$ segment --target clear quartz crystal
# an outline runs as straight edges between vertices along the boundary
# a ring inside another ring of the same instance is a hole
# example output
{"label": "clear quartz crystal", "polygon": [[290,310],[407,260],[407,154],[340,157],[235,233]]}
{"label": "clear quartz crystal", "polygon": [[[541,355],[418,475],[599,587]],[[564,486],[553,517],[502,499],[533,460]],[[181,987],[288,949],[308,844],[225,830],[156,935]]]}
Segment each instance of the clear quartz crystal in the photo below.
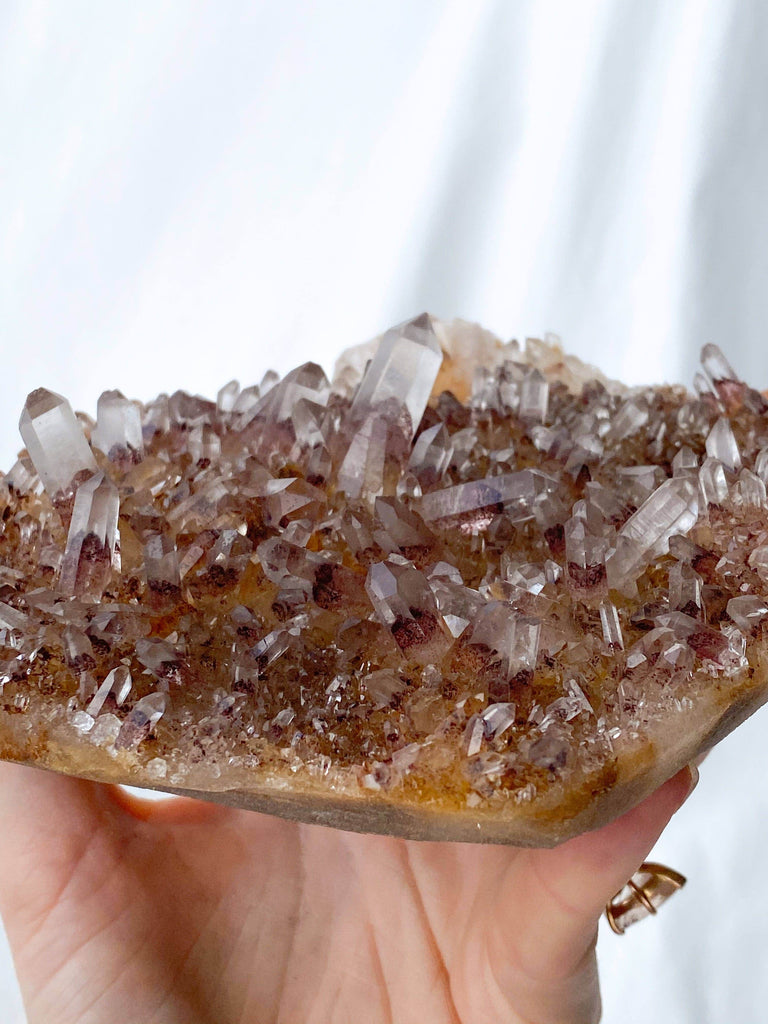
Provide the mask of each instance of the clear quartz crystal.
{"label": "clear quartz crystal", "polygon": [[162,692],[154,692],[138,700],[123,722],[114,744],[117,749],[138,747],[149,735],[166,710],[168,699],[166,694]]}
{"label": "clear quartz crystal", "polygon": [[701,365],[711,381],[715,384],[723,380],[730,380],[737,381],[738,377],[719,347],[711,342],[703,346],[701,353]]}
{"label": "clear quartz crystal", "polygon": [[709,457],[704,460],[699,473],[699,484],[702,506],[722,504],[728,498],[728,486],[723,465],[717,458]]}
{"label": "clear quartz crystal", "polygon": [[526,469],[518,472],[482,479],[452,486],[424,495],[417,505],[419,513],[427,522],[449,518],[470,516],[497,508],[504,508],[513,521],[523,521],[533,517],[535,507],[539,498],[555,487],[555,481],[536,470]]}
{"label": "clear quartz crystal", "polygon": [[608,438],[614,443],[637,433],[649,420],[649,411],[647,405],[643,400],[628,400],[623,406],[611,423],[608,433]]}
{"label": "clear quartz crystal", "polygon": [[359,498],[370,501],[383,492],[385,481],[385,469],[387,453],[388,425],[381,415],[371,415],[366,418],[361,427],[352,438],[338,472],[337,479],[339,489],[344,491],[349,500]]}
{"label": "clear quartz crystal", "polygon": [[29,394],[20,418],[19,427],[24,443],[47,492],[52,496],[69,489],[74,477],[84,471],[95,474],[97,466],[90,447],[81,427],[68,401],[61,396],[44,388],[39,388]]}
{"label": "clear quartz crystal", "polygon": [[614,650],[622,650],[624,647],[624,643],[619,616],[616,607],[610,600],[606,599],[601,602],[599,610],[604,642],[610,648]]}
{"label": "clear quartz crystal", "polygon": [[762,598],[755,595],[742,595],[731,598],[728,602],[726,609],[727,613],[740,629],[749,635],[763,625],[763,621],[768,612],[768,603]]}
{"label": "clear quartz crystal", "polygon": [[515,704],[511,702],[500,702],[489,705],[484,711],[480,717],[483,723],[485,737],[489,739],[496,739],[500,737],[515,723]]}
{"label": "clear quartz crystal", "polygon": [[762,579],[768,582],[768,545],[762,545],[753,548],[748,557],[748,565],[755,570]]}
{"label": "clear quartz crystal", "polygon": [[365,588],[378,620],[390,629],[395,640],[401,650],[422,664],[434,663],[446,652],[450,641],[450,632],[441,621],[434,595],[425,576],[406,560],[393,557],[387,561],[371,565],[365,584]]}
{"label": "clear quartz crystal", "polygon": [[694,392],[700,397],[707,395],[713,396],[712,387],[710,382],[703,372],[697,371],[694,375],[693,382]]}
{"label": "clear quartz crystal", "polygon": [[720,417],[713,426],[706,440],[706,451],[710,457],[716,459],[728,470],[735,473],[741,468],[741,458],[734,434],[728,419],[724,417]]}
{"label": "clear quartz crystal", "polygon": [[382,337],[357,391],[351,409],[353,417],[363,419],[375,408],[393,399],[407,411],[410,437],[415,435],[428,401],[443,358],[442,350],[429,316],[424,314],[386,332]]}
{"label": "clear quartz crystal", "polygon": [[426,486],[433,485],[439,481],[449,466],[453,453],[453,445],[444,424],[439,423],[423,431],[416,439],[409,459],[408,466],[416,475],[420,482]]}
{"label": "clear quartz crystal", "polygon": [[240,386],[238,380],[231,380],[218,391],[217,398],[217,408],[220,413],[229,413],[233,411],[240,391]]}
{"label": "clear quartz crystal", "polygon": [[593,535],[582,518],[574,516],[565,523],[565,544],[567,575],[570,584],[575,591],[595,594],[604,592],[606,588],[606,557],[608,542],[604,537]]}
{"label": "clear quartz crystal", "polygon": [[670,537],[676,534],[685,534],[697,520],[699,501],[698,488],[696,482],[687,477],[671,478],[661,485],[627,521],[619,531],[616,548],[607,561],[608,580],[611,586],[622,589],[634,583],[634,579],[653,558],[668,551]]}
{"label": "clear quartz crystal", "polygon": [[712,386],[713,390],[717,395],[727,409],[735,399],[741,399],[747,389],[742,383],[718,346],[710,343],[703,346],[701,354],[701,363],[705,373]]}
{"label": "clear quartz crystal", "polygon": [[97,423],[92,435],[92,443],[110,458],[114,458],[127,454],[140,457],[143,453],[141,414],[137,404],[129,400],[118,390],[105,391],[99,398],[97,405]]}
{"label": "clear quartz crystal", "polygon": [[766,484],[757,474],[743,467],[733,489],[732,497],[735,504],[763,507],[766,505]]}
{"label": "clear quartz crystal", "polygon": [[538,369],[531,369],[523,379],[520,385],[520,396],[518,414],[522,420],[542,423],[546,420],[549,391],[549,383]]}
{"label": "clear quartz crystal", "polygon": [[174,590],[179,586],[180,576],[178,558],[175,542],[170,534],[166,531],[148,533],[144,543],[144,565],[146,580],[149,587],[158,593],[165,593],[169,588]]}
{"label": "clear quartz crystal", "polygon": [[534,618],[519,615],[512,607],[504,602],[494,601],[486,605],[480,612],[475,620],[469,640],[470,644],[482,646],[495,653],[503,675],[509,680],[521,672],[532,672],[536,663],[541,627],[540,622]]}
{"label": "clear quartz crystal", "polygon": [[87,713],[95,718],[100,714],[109,695],[113,694],[116,704],[121,705],[128,696],[132,687],[132,680],[130,670],[125,665],[120,665],[109,672],[86,708]]}
{"label": "clear quartz crystal", "polygon": [[61,569],[60,582],[61,590],[68,595],[89,594],[98,598],[109,584],[113,571],[120,569],[120,553],[117,527],[119,506],[119,495],[116,485],[100,471],[78,487]]}
{"label": "clear quartz crystal", "polygon": [[618,474],[620,480],[622,496],[628,501],[637,506],[642,505],[662,482],[666,478],[659,466],[630,466],[620,468]]}
{"label": "clear quartz crystal", "polygon": [[702,579],[692,566],[685,562],[677,562],[670,568],[669,577],[669,603],[670,609],[680,610],[695,618],[704,618],[704,609],[702,591],[703,583]]}
{"label": "clear quartz crystal", "polygon": [[699,459],[690,447],[683,445],[672,460],[673,476],[680,476],[697,473],[699,466]]}
{"label": "clear quartz crystal", "polygon": [[265,391],[263,385],[261,391],[263,396],[251,411],[251,418],[258,417],[273,423],[282,423],[290,419],[295,404],[300,400],[305,399],[322,406],[326,405],[330,392],[330,385],[322,368],[317,363],[306,363],[291,371],[281,380]]}
{"label": "clear quartz crystal", "polygon": [[755,474],[765,483],[768,485],[768,448],[762,448],[758,453],[755,459],[754,470]]}

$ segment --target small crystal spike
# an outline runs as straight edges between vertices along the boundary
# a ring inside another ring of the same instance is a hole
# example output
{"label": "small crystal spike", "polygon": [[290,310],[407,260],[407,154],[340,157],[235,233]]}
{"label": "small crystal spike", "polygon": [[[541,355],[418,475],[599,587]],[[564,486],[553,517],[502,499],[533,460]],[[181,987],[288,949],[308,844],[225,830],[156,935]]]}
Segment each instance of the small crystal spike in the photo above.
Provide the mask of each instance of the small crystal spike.
{"label": "small crystal spike", "polygon": [[727,499],[728,493],[728,486],[723,466],[716,458],[708,457],[704,461],[699,473],[699,485],[703,505],[719,505]]}
{"label": "small crystal spike", "polygon": [[444,356],[428,314],[421,316],[391,329],[384,334],[359,386],[351,408],[352,418],[363,419],[372,410],[392,399],[408,413],[407,429],[411,438],[416,434]]}
{"label": "small crystal spike", "polygon": [[135,403],[125,398],[119,390],[103,392],[98,401],[97,410],[97,424],[92,436],[92,443],[111,459],[128,456],[137,460],[143,453],[142,427],[140,409]]}
{"label": "small crystal spike", "polygon": [[740,406],[744,401],[758,400],[754,410],[760,412],[764,406],[764,402],[758,392],[751,391],[737,376],[718,346],[711,344],[707,344],[702,348],[701,359],[702,365],[707,377],[711,383],[714,391],[727,411],[732,411]]}
{"label": "small crystal spike", "polygon": [[606,566],[605,561],[608,545],[606,538],[593,536],[588,530],[583,519],[573,516],[565,523],[565,544],[568,581],[574,591],[582,593],[596,594],[605,590],[606,576]]}
{"label": "small crystal spike", "polygon": [[739,381],[738,377],[720,349],[717,345],[710,343],[704,345],[701,351],[701,361],[703,369],[714,385],[724,380]]}
{"label": "small crystal spike", "polygon": [[112,694],[117,705],[121,705],[128,696],[132,687],[132,680],[130,671],[125,665],[120,665],[109,672],[86,708],[87,713],[95,718],[100,714],[108,697]]}
{"label": "small crystal spike", "polygon": [[57,493],[68,489],[74,477],[83,470],[94,474],[98,468],[83,430],[67,400],[61,396],[44,388],[39,388],[28,395],[19,423],[19,428],[25,445],[47,492],[52,497]]}
{"label": "small crystal spike", "polygon": [[538,369],[533,369],[525,377],[520,385],[519,415],[522,420],[542,423],[546,420],[549,392],[549,384],[542,374]]}
{"label": "small crystal spike", "polygon": [[88,594],[99,597],[110,582],[113,568],[119,569],[119,546],[117,542],[117,527],[119,504],[118,488],[100,472],[78,486],[61,570],[60,587],[65,594],[72,595]]}
{"label": "small crystal spike", "polygon": [[763,448],[758,453],[755,459],[754,470],[755,474],[765,483],[768,485],[768,448]]}
{"label": "small crystal spike", "polygon": [[737,472],[741,467],[741,459],[737,443],[728,418],[720,417],[713,426],[706,440],[706,451],[709,456],[719,460],[724,467],[732,472]]}
{"label": "small crystal spike", "polygon": [[625,647],[618,612],[615,606],[611,601],[607,599],[601,602],[599,610],[604,642],[611,650],[621,650]]}
{"label": "small crystal spike", "polygon": [[167,695],[162,692],[154,692],[138,700],[123,722],[115,742],[115,748],[131,749],[139,746],[143,740],[147,738],[167,708]]}

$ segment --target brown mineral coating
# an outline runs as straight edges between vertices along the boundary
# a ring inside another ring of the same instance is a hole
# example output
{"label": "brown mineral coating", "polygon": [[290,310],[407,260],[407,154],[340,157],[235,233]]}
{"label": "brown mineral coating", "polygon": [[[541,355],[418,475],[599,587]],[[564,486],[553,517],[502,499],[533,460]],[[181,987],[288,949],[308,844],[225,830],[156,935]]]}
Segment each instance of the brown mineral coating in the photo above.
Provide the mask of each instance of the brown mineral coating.
{"label": "brown mineral coating", "polygon": [[[23,459],[7,477],[0,539],[0,757],[111,782],[125,782],[361,831],[377,831],[423,839],[550,845],[610,820],[718,740],[766,700],[763,633],[768,559],[763,450],[768,444],[765,402],[731,375],[726,386],[711,372],[713,390],[695,400],[678,387],[627,391],[549,345],[533,342],[524,353],[467,324],[434,324],[445,358],[430,371],[430,333],[413,375],[435,373],[433,393],[412,444],[390,391],[366,421],[349,405],[354,382],[331,394],[319,368],[307,364],[248,408],[243,397],[239,411],[178,393],[142,409],[144,453],[110,446],[110,459],[96,450],[97,463],[120,492],[117,564],[102,594],[86,592],[98,576],[79,566],[76,598],[64,598],[57,588],[61,557],[68,545],[73,498],[58,494],[52,503]],[[117,666],[131,671],[130,692],[123,696],[104,682]],[[81,550],[111,550],[96,521]],[[724,468],[706,455],[728,462],[731,435],[745,469]],[[337,480],[361,489],[357,497],[340,494]],[[438,429],[429,452],[418,438]],[[416,321],[420,346],[429,321]]]}

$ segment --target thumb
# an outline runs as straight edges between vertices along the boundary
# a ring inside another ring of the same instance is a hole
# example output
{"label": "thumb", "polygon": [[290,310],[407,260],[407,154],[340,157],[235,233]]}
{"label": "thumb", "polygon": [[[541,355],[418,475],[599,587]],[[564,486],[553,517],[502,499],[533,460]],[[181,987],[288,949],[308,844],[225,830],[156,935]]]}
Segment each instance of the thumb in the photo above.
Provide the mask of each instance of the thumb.
{"label": "thumb", "polygon": [[[598,922],[607,902],[620,890],[645,859],[673,815],[692,791],[699,776],[695,767],[684,768],[639,805],[607,826],[569,841],[552,850],[527,850],[512,866],[505,884],[513,888],[506,906],[515,905],[514,920],[500,921],[495,940],[495,972],[500,984],[516,994],[515,1004],[525,1019],[536,1019],[593,1022],[599,1018],[600,1007],[594,951]],[[565,1015],[553,1009],[551,1019],[547,1007],[570,1007]]]}

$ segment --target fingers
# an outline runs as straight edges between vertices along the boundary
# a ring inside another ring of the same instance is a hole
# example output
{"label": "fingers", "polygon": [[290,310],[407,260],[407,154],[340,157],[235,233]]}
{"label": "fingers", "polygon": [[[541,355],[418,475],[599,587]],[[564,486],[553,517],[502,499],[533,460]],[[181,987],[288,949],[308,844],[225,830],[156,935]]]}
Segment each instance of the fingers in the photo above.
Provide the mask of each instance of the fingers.
{"label": "fingers", "polygon": [[685,768],[629,813],[597,831],[583,835],[554,849],[525,851],[513,864],[505,881],[507,905],[514,908],[514,915],[501,922],[493,937],[491,949],[498,981],[519,995],[517,1005],[524,1018],[547,1019],[548,1007],[568,1006],[570,1015],[553,1015],[552,1020],[593,1022],[599,1018],[599,999],[594,951],[598,922],[607,902],[621,889],[647,856],[670,819],[691,792],[698,774],[695,768]]}

